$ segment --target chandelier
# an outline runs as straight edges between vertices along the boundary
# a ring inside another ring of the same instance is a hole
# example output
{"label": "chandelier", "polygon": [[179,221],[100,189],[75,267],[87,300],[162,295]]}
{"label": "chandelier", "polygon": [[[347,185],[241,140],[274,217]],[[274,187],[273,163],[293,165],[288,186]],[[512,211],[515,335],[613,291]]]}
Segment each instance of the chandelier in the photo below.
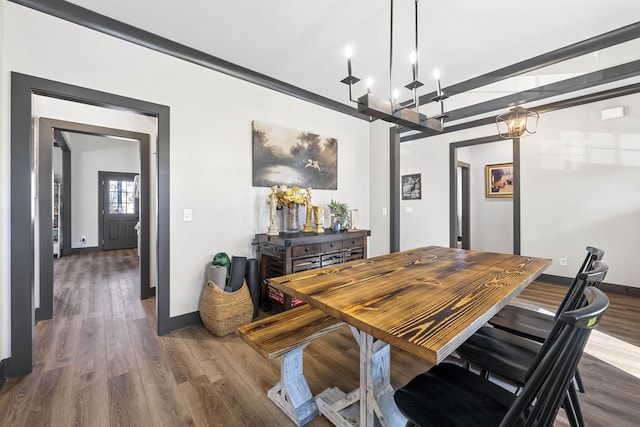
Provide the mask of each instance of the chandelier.
{"label": "chandelier", "polygon": [[508,113],[504,113],[496,117],[496,122],[498,129],[499,136],[505,139],[509,139],[525,137],[536,133],[539,118],[539,114],[537,112],[518,106],[509,111]]}
{"label": "chandelier", "polygon": [[384,99],[371,94],[373,80],[370,76],[367,80],[367,93],[357,99],[353,99],[352,86],[361,80],[352,74],[352,66],[351,59],[353,52],[349,45],[346,49],[348,76],[340,81],[349,86],[349,99],[357,104],[358,112],[401,126],[415,130],[422,131],[428,130],[441,132],[443,130],[444,120],[447,116],[444,112],[444,101],[448,96],[441,90],[440,79],[440,72],[436,69],[433,74],[437,84],[436,96],[432,100],[440,103],[440,114],[430,118],[419,112],[419,101],[417,91],[424,84],[418,80],[418,0],[415,0],[415,49],[411,54],[409,59],[412,66],[413,81],[404,86],[412,92],[413,102],[406,105],[398,101],[399,93],[397,89],[392,90],[393,30],[393,0],[390,0],[390,38],[389,61],[389,99]]}

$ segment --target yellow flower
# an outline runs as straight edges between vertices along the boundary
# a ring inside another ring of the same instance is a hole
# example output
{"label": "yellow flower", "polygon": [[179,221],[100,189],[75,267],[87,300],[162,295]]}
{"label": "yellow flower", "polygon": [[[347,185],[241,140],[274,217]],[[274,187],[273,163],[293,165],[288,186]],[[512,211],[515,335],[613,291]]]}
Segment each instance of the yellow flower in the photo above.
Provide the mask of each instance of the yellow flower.
{"label": "yellow flower", "polygon": [[292,209],[295,205],[299,205],[306,206],[306,194],[301,190],[299,186],[294,186],[291,188],[289,188],[285,185],[281,185],[277,194],[277,198],[279,207],[280,208],[286,205]]}

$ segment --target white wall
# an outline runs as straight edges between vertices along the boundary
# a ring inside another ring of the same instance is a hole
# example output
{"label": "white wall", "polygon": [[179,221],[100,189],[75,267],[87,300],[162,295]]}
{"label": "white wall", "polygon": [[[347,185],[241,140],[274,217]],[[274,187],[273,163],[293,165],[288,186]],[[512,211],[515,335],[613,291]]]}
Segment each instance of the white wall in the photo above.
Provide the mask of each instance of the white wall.
{"label": "white wall", "polygon": [[432,245],[449,246],[449,149],[448,144],[422,140],[401,143],[400,151],[400,169],[401,175],[420,173],[422,184],[422,198],[418,200],[400,200],[400,249],[404,250],[412,248]]}
{"label": "white wall", "polygon": [[513,253],[513,198],[487,198],[485,190],[485,166],[490,164],[509,163],[513,161],[511,140],[505,140],[468,147],[470,168],[470,248],[474,250],[507,253]]}
{"label": "white wall", "polygon": [[[69,143],[71,150],[71,207],[72,211],[71,248],[90,247],[99,247],[98,176],[98,171],[133,173],[140,173],[140,166],[139,143],[135,141],[125,141],[102,137],[96,137],[75,133],[67,133]],[[82,244],[81,237],[86,236],[86,243]]]}
{"label": "white wall", "polygon": [[[640,277],[635,270],[640,254],[639,244],[640,236],[640,95],[636,94],[541,115],[538,134],[522,140],[522,253],[549,257],[555,260],[547,273],[569,277],[574,275],[584,257],[587,244],[605,249],[604,261],[611,266],[606,281],[640,288]],[[601,109],[623,106],[628,114],[622,118],[605,121],[600,119]],[[568,266],[559,266],[559,257],[568,257]]]}
{"label": "white wall", "polygon": [[370,167],[369,183],[370,203],[369,208],[371,220],[371,235],[369,239],[368,256],[372,257],[389,253],[390,249],[389,243],[390,227],[390,201],[389,197],[390,191],[390,161],[389,124],[380,120],[375,120],[370,127],[370,155],[369,159]]}
{"label": "white wall", "polygon": [[[8,92],[11,70],[170,106],[170,163],[171,317],[196,311],[204,279],[204,266],[217,251],[224,251],[232,255],[249,255],[253,253],[251,242],[253,234],[266,231],[268,215],[266,208],[268,189],[251,187],[251,121],[257,119],[337,138],[339,142],[338,191],[314,191],[314,203],[327,204],[332,197],[360,210],[358,222],[360,228],[369,228],[369,163],[369,126],[367,122],[265,89],[57,19],[5,1],[4,60],[2,75],[2,91],[1,120],[6,123],[10,114]],[[0,359],[9,355],[8,298],[4,297],[1,311],[4,319],[0,329],[1,338]],[[9,129],[2,125],[0,144],[3,154],[9,151]],[[185,208],[193,209],[193,222],[182,222],[183,212]],[[4,273],[0,288],[5,296],[9,287],[8,274]],[[3,174],[8,174],[10,164],[7,155],[1,159]],[[3,235],[9,236],[8,215],[3,212]],[[8,180],[2,180],[0,194],[9,192]],[[9,260],[8,246],[4,246],[0,259]],[[10,204],[5,200],[1,210],[7,213]]]}
{"label": "white wall", "polygon": [[[537,134],[521,140],[521,254],[548,257],[555,261],[545,273],[566,277],[573,277],[585,255],[585,247],[590,244],[606,250],[605,260],[611,267],[606,282],[640,288],[640,280],[633,270],[636,261],[640,256],[640,185],[640,95],[629,96],[545,114],[541,116]],[[414,212],[422,212],[422,204],[429,204],[427,226],[431,226],[433,234],[428,242],[425,232],[419,229],[417,221],[409,222],[405,213],[401,218],[401,248],[429,244],[448,246],[448,152],[441,147],[451,143],[495,134],[495,126],[482,127],[411,142],[410,148],[402,150],[402,172],[422,173],[425,196],[421,202],[414,202]],[[626,117],[604,122],[600,120],[600,110],[623,105],[627,113]],[[568,259],[568,266],[559,266],[560,256]],[[372,193],[372,205],[380,197],[387,196]],[[470,163],[476,162],[470,153],[464,160]],[[428,181],[439,184],[428,190]],[[512,252],[511,246],[505,247],[505,252]]]}

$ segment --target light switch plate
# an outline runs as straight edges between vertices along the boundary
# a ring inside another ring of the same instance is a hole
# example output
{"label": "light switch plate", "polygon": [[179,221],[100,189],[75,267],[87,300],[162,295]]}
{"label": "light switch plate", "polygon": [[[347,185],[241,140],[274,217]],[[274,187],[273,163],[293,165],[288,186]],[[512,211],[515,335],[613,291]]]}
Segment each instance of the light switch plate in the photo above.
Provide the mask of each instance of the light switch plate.
{"label": "light switch plate", "polygon": [[192,216],[192,209],[184,209],[184,216],[183,218],[184,222],[191,222],[193,217]]}

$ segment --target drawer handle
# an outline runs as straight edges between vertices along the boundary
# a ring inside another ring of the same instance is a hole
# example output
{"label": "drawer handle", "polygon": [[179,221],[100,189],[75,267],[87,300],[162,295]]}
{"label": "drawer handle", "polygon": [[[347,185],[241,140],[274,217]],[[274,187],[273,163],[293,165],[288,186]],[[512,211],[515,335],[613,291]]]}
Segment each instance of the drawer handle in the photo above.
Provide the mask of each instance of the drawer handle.
{"label": "drawer handle", "polygon": [[330,243],[329,247],[333,247],[335,245],[331,244]]}
{"label": "drawer handle", "polygon": [[305,248],[305,252],[309,252],[310,250],[310,248]]}

